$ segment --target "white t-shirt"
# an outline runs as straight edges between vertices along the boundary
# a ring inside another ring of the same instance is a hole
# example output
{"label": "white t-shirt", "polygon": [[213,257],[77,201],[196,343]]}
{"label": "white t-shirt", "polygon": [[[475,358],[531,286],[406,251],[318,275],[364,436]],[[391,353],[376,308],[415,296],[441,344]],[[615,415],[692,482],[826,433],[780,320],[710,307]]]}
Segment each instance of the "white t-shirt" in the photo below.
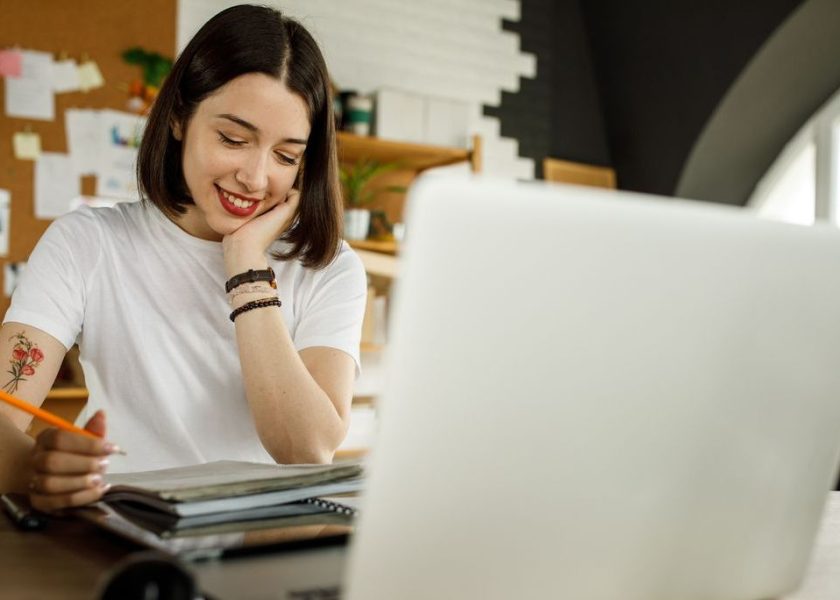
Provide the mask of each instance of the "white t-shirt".
{"label": "white t-shirt", "polygon": [[[55,337],[67,348],[77,341],[89,393],[88,405],[76,422],[83,423],[99,408],[107,410],[107,439],[123,447],[128,456],[112,456],[110,472],[131,471],[171,467],[223,459],[273,462],[259,440],[245,396],[234,327],[224,289],[225,275],[221,243],[199,239],[184,232],[150,203],[122,203],[113,208],[81,208],[54,221],[32,252],[4,320],[36,327]],[[297,261],[269,261],[276,274],[283,318],[298,350],[315,346],[333,347],[351,355],[359,368],[359,346],[366,296],[366,277],[359,257],[344,243],[338,257],[323,270],[306,269]]]}

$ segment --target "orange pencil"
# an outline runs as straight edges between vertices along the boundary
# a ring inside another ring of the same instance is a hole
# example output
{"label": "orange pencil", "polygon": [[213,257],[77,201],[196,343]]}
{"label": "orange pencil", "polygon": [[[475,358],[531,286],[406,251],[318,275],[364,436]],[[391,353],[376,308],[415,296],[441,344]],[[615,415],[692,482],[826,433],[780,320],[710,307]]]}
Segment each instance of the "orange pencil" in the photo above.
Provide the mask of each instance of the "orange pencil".
{"label": "orange pencil", "polygon": [[[76,426],[68,421],[49,412],[34,406],[1,390],[0,391],[0,399],[14,407],[29,413],[47,423],[65,431],[69,431],[97,439],[101,439],[101,436],[89,431]],[[125,452],[118,449],[116,453],[125,454]]]}

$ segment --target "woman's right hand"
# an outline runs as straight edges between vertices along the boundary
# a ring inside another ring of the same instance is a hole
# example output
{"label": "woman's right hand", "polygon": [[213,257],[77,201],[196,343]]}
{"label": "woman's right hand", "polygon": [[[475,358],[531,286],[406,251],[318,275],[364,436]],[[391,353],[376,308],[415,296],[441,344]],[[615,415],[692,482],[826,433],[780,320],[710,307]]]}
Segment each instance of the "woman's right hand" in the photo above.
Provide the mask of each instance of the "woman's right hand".
{"label": "woman's right hand", "polygon": [[94,438],[54,428],[46,429],[38,435],[31,456],[32,478],[29,485],[30,501],[33,507],[44,512],[54,512],[65,508],[84,505],[99,500],[108,488],[103,478],[108,465],[108,456],[118,449],[114,445],[104,440],[106,428],[105,412],[99,410],[89,419],[84,428],[102,437]]}

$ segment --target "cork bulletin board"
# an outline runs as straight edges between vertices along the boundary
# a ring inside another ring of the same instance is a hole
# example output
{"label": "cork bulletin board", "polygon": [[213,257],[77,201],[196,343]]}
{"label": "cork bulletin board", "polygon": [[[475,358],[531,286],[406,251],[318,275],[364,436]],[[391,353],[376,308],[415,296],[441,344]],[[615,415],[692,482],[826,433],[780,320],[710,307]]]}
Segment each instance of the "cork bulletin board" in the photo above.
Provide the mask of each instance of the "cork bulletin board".
{"label": "cork bulletin board", "polygon": [[[0,188],[10,190],[11,197],[9,256],[1,259],[3,263],[25,261],[50,222],[34,218],[34,162],[15,159],[11,143],[14,133],[24,131],[27,127],[41,136],[42,151],[64,153],[68,151],[64,117],[65,110],[72,108],[125,110],[128,95],[125,89],[129,82],[142,76],[140,67],[125,63],[121,57],[122,51],[136,46],[174,59],[176,32],[176,0],[145,0],[128,2],[109,0],[13,0],[3,3],[0,19],[0,47],[51,52],[56,60],[63,55],[79,62],[88,57],[97,63],[106,82],[103,87],[89,91],[55,94],[55,121],[9,118],[3,109],[0,115]],[[82,178],[82,194],[93,195],[95,188],[95,177]],[[9,304],[9,298],[0,295],[0,310],[4,314]],[[5,98],[5,81],[0,77],[0,98]],[[0,109],[5,107],[0,99]]]}

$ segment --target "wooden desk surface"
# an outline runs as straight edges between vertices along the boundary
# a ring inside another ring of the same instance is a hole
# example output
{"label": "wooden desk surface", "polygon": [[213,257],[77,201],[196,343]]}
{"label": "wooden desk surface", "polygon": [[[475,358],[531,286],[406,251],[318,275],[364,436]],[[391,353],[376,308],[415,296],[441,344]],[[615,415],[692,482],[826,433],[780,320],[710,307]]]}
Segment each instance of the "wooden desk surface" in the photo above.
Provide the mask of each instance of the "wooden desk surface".
{"label": "wooden desk surface", "polygon": [[113,566],[130,553],[137,550],[137,546],[94,530],[92,525],[71,519],[55,519],[50,521],[42,531],[26,532],[17,530],[4,513],[0,518],[0,580],[2,584],[1,598],[57,600],[90,600],[103,585],[108,573]]}
{"label": "wooden desk surface", "polygon": [[[86,523],[67,519],[51,521],[43,532],[19,532],[5,517],[0,520],[0,597],[21,600],[62,600],[91,599],[102,586],[112,568],[137,547],[105,533]],[[829,500],[808,573],[803,584],[797,592],[786,596],[782,600],[837,600],[840,596],[840,492],[833,492]],[[197,571],[198,580],[212,589],[224,581],[228,587],[243,562],[241,558],[227,568],[226,563],[208,564]],[[290,568],[280,570],[302,574],[302,557],[291,553],[276,557]],[[334,570],[341,568],[336,561],[343,561],[343,549],[337,548],[323,552],[323,557],[330,561],[328,568]],[[279,565],[266,565],[266,576],[277,575]],[[248,569],[242,577],[253,576],[255,571]],[[318,565],[308,564],[309,571],[317,571]],[[240,594],[248,589],[240,584],[237,589]],[[267,562],[268,557],[264,555],[258,562]]]}

